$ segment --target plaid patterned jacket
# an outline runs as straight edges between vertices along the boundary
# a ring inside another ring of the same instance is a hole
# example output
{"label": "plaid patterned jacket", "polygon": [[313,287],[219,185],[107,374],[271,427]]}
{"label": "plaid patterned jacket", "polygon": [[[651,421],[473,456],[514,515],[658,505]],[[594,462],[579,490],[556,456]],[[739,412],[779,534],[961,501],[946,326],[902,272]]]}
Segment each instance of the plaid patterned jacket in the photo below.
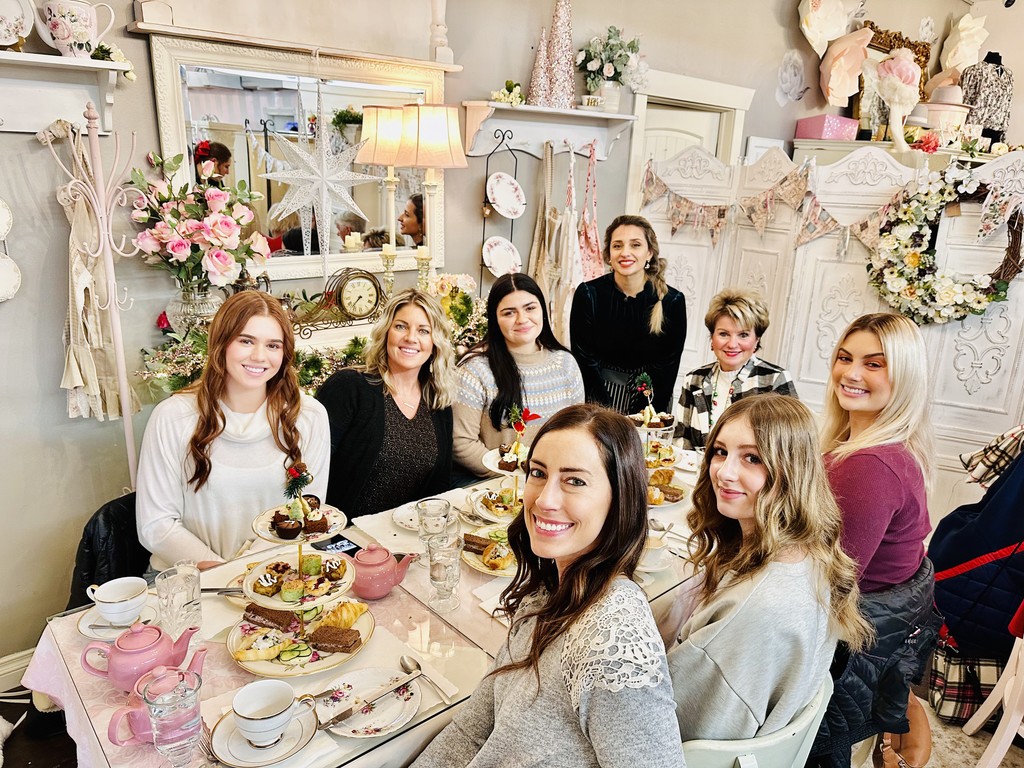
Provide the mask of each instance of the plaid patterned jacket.
{"label": "plaid patterned jacket", "polygon": [[[679,402],[682,409],[682,416],[675,435],[683,439],[684,447],[688,449],[703,448],[711,430],[710,419],[713,381],[718,371],[718,362],[692,370],[687,376]],[[733,382],[733,392],[730,403],[754,395],[774,392],[783,395],[798,397],[789,371],[751,355],[750,360],[737,372]]]}

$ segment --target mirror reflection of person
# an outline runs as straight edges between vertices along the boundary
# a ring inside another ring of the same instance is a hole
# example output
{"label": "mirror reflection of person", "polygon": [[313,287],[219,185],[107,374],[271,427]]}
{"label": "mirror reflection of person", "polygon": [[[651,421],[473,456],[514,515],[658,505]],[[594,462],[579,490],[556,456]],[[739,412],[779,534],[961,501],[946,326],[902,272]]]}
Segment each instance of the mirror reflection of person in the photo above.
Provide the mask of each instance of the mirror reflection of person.
{"label": "mirror reflection of person", "polygon": [[415,246],[424,245],[425,231],[423,197],[419,192],[410,197],[403,211],[398,218],[401,234],[409,238]]}
{"label": "mirror reflection of person", "polygon": [[[365,231],[366,221],[353,211],[343,211],[336,216],[334,220],[335,230],[343,246],[344,237],[355,232],[361,233]],[[303,252],[302,227],[293,227],[285,232],[282,236],[282,245],[285,249],[299,253]],[[311,233],[311,252],[319,252],[319,241],[316,222],[314,217]]]}
{"label": "mirror reflection of person", "polygon": [[[203,178],[205,169],[212,172],[205,175],[212,186],[223,187],[226,179],[231,170],[232,154],[227,146],[218,142],[212,142],[204,140],[199,142],[196,146],[193,154],[197,180]],[[211,162],[213,167],[203,166],[206,162]]]}

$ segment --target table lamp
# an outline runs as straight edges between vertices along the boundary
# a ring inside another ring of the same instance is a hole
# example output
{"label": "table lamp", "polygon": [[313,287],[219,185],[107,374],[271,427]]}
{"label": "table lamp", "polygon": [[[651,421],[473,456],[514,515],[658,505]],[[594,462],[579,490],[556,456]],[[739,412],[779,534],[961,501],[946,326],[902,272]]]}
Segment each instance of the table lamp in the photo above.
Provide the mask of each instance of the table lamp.
{"label": "table lamp", "polygon": [[395,174],[395,162],[400,147],[403,130],[403,108],[399,106],[364,106],[363,111],[362,138],[366,141],[356,157],[356,162],[368,165],[382,165],[387,167],[387,174],[384,180],[387,196],[387,211],[389,218],[388,230],[389,240],[382,248],[381,258],[384,270],[383,278],[386,295],[391,296],[394,283],[394,266],[397,253],[395,196],[398,180]]}
{"label": "table lamp", "polygon": [[434,221],[434,199],[437,188],[436,168],[464,168],[468,165],[462,146],[457,107],[440,104],[410,105],[403,107],[403,125],[401,145],[394,162],[396,166],[426,168],[426,175],[423,183],[425,198],[424,246],[417,249],[416,257],[419,273],[417,285],[422,291],[426,288],[431,264],[430,246]]}

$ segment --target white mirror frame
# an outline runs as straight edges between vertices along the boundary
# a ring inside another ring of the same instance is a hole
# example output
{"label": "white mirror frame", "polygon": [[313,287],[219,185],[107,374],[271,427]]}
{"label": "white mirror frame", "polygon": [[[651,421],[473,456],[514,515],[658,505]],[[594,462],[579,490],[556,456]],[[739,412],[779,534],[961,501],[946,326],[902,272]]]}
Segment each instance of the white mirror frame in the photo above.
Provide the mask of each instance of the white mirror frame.
{"label": "white mirror frame", "polygon": [[[227,67],[251,71],[317,77],[317,65],[309,54],[276,49],[245,46],[185,38],[151,35],[150,41],[161,155],[166,158],[188,153],[184,116],[182,66]],[[444,67],[429,63],[320,53],[319,76],[324,79],[374,84],[403,86],[423,91],[426,103],[444,103]],[[267,260],[267,273],[272,281],[323,277],[320,256],[314,255]],[[434,267],[444,266],[444,172],[438,170],[438,192],[431,221],[427,223]],[[329,268],[332,272],[344,267],[382,271],[379,252],[365,252],[354,254],[337,253],[329,255]],[[414,249],[399,250],[395,271],[415,271]]]}

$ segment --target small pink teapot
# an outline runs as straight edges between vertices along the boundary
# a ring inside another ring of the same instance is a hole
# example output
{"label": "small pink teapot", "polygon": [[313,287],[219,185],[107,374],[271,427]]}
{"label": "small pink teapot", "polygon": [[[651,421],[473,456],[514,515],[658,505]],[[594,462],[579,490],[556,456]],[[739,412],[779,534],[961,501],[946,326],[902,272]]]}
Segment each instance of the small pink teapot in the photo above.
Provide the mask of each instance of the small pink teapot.
{"label": "small pink teapot", "polygon": [[[108,726],[108,739],[117,746],[124,746],[140,744],[152,744],[154,739],[148,710],[143,699],[142,693],[146,685],[165,674],[176,670],[163,666],[158,666],[138,679],[128,697],[128,704],[114,712]],[[201,645],[194,653],[188,668],[190,672],[200,674],[208,649]],[[118,734],[121,722],[126,718],[131,735],[126,739],[120,738]]]}
{"label": "small pink teapot", "polygon": [[361,598],[373,600],[382,598],[389,594],[390,590],[404,579],[410,564],[419,558],[418,554],[402,555],[397,560],[388,549],[374,543],[356,554],[355,558],[345,554],[340,555],[355,569],[355,580],[352,588],[354,593]]}
{"label": "small pink teapot", "polygon": [[[124,691],[131,691],[140,677],[158,666],[177,667],[182,663],[186,655],[191,636],[198,631],[199,627],[188,627],[175,642],[159,627],[135,623],[111,644],[103,641],[93,641],[86,645],[81,656],[82,667],[87,673],[106,678],[117,688]],[[87,656],[94,649],[107,659],[107,669],[98,669],[88,662]]]}

